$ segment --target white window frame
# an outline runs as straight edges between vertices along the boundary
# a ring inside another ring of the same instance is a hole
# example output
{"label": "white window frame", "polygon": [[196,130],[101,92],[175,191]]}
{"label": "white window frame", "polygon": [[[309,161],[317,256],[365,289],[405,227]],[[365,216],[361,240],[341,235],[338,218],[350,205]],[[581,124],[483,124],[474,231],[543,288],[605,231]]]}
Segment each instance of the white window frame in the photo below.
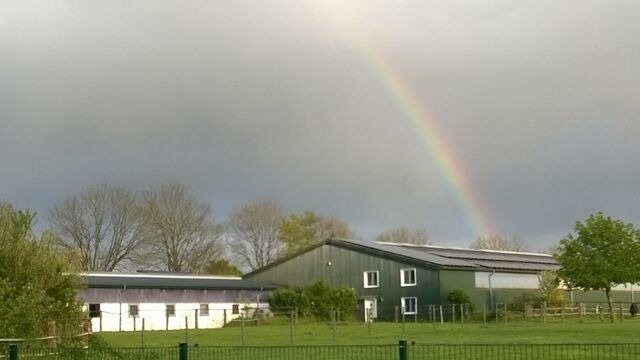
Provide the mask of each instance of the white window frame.
{"label": "white window frame", "polygon": [[[139,306],[138,304],[129,304],[129,317],[139,317],[139,310],[140,312]],[[131,313],[133,312],[131,311],[134,306],[135,308],[135,313]]]}
{"label": "white window frame", "polygon": [[[403,315],[413,315],[417,314],[418,307],[417,298],[417,297],[402,297],[401,300],[401,307]],[[409,299],[413,299],[414,304],[414,308],[413,311],[407,311],[406,306],[407,300],[411,300]]]}
{"label": "white window frame", "polygon": [[[371,271],[364,271],[363,274],[363,282],[364,288],[378,288],[380,283],[379,275],[379,271],[378,270],[375,270]],[[375,278],[376,282],[375,284],[369,284],[368,281],[368,275],[370,274],[375,274]]]}
{"label": "white window frame", "polygon": [[[165,309],[165,316],[168,317],[175,317],[176,315],[176,308],[175,304],[166,304]],[[170,307],[172,307],[173,312],[169,312]]]}
{"label": "white window frame", "polygon": [[209,316],[209,304],[207,303],[201,303],[199,306],[199,316]]}
{"label": "white window frame", "polygon": [[[403,268],[405,269],[400,269],[400,279],[401,287],[414,286],[418,285],[417,284],[417,273],[416,268]],[[406,283],[405,280],[405,272],[413,272],[413,278],[414,282],[412,283]]]}

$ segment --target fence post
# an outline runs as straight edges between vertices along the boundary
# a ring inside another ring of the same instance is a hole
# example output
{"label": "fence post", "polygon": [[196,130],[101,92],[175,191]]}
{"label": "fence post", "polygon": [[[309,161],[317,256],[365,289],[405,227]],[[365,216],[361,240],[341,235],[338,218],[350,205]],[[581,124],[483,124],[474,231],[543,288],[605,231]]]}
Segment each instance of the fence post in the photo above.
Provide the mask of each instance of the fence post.
{"label": "fence post", "polygon": [[508,305],[505,301],[504,306],[504,321],[505,325],[507,324],[508,316]]}
{"label": "fence post", "polygon": [[194,312],[195,329],[199,329],[199,323],[198,319],[199,315],[199,309],[195,309]]}
{"label": "fence post", "polygon": [[186,343],[179,343],[179,360],[188,360],[188,344]]}
{"label": "fence post", "polygon": [[290,321],[289,332],[290,342],[293,346],[293,339],[294,321],[294,310],[291,310],[290,313]]}
{"label": "fence post", "polygon": [[48,336],[52,337],[52,338],[48,340],[48,346],[51,348],[57,348],[58,339],[57,338],[57,327],[56,322],[57,321],[53,320],[48,322]]}
{"label": "fence post", "polygon": [[395,322],[398,323],[399,321],[399,306],[397,305],[395,305],[394,312]]}
{"label": "fence post", "polygon": [[622,323],[624,318],[623,307],[622,303],[621,302],[619,306],[620,316],[620,322]]}
{"label": "fence post", "polygon": [[452,304],[452,323],[455,323],[456,321],[456,311],[455,304]]}
{"label": "fence post", "polygon": [[[336,339],[336,314],[334,309],[332,307],[331,309],[331,323],[332,335],[334,342]],[[369,333],[370,331],[370,326],[369,328]]]}
{"label": "fence post", "polygon": [[443,309],[442,305],[439,306],[440,318],[440,324],[443,324]]}
{"label": "fence post", "polygon": [[408,354],[407,341],[405,340],[399,340],[399,360],[408,360]]}
{"label": "fence post", "polygon": [[485,327],[487,323],[487,315],[486,308],[486,304],[487,303],[483,304],[483,320]]}
{"label": "fence post", "polygon": [[464,315],[465,313],[464,304],[460,304],[460,314],[461,324],[464,324]]}
{"label": "fence post", "polygon": [[244,313],[244,309],[241,313],[241,334],[242,346],[245,346],[245,324]]}
{"label": "fence post", "polygon": [[143,316],[142,321],[141,338],[141,347],[144,348],[144,339],[145,323],[145,319]]}
{"label": "fence post", "polygon": [[579,309],[578,308],[579,318],[579,322],[582,323],[583,321],[583,303],[579,303],[578,305]]}
{"label": "fence post", "polygon": [[9,347],[9,360],[18,360],[18,345],[16,344],[10,344]]}
{"label": "fence post", "polygon": [[185,316],[185,342],[188,343],[188,327],[189,329],[188,322],[188,316]]}

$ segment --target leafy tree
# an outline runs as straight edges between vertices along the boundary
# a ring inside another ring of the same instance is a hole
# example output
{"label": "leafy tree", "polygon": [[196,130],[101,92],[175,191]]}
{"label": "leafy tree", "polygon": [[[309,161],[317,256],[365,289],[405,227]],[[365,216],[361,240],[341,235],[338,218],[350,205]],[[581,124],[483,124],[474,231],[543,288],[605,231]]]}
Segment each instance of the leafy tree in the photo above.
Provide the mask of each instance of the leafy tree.
{"label": "leafy tree", "polygon": [[75,252],[83,270],[113,271],[126,260],[130,260],[134,253],[139,247],[143,239],[142,226],[142,213],[135,194],[123,188],[101,185],[88,188],[80,194],[67,196],[61,203],[53,205],[50,210],[49,219],[57,236],[59,245],[68,250]]}
{"label": "leafy tree", "polygon": [[279,236],[286,249],[287,254],[295,253],[312,245],[330,238],[354,238],[356,234],[352,231],[347,223],[335,217],[330,217],[319,215],[312,211],[308,211],[300,215],[294,214],[290,215],[284,219],[279,230]]}
{"label": "leafy tree", "polygon": [[428,235],[424,229],[413,229],[402,227],[398,227],[385,231],[377,236],[376,235],[375,241],[382,242],[405,243],[408,244],[425,245],[429,245],[433,243],[430,240]]}
{"label": "leafy tree", "polygon": [[279,206],[273,201],[267,201],[263,202],[252,202],[241,207],[234,212],[229,221],[229,235],[228,244],[235,261],[242,266],[254,270],[261,268],[277,259],[282,252],[283,246],[278,236],[280,227],[283,219],[283,212]]}
{"label": "leafy tree", "polygon": [[233,265],[226,259],[220,259],[216,260],[210,260],[203,268],[201,272],[202,273],[216,275],[222,275],[241,276],[242,272],[238,268]]}
{"label": "leafy tree", "polygon": [[552,297],[555,291],[561,283],[559,279],[556,271],[545,271],[538,274],[538,288],[542,297],[544,298],[547,303],[551,303]]}
{"label": "leafy tree", "polygon": [[611,289],[616,285],[628,283],[637,283],[640,279],[640,234],[633,228],[632,224],[613,219],[600,213],[590,215],[584,222],[578,221],[575,226],[575,235],[571,234],[561,240],[556,255],[557,259],[561,266],[558,275],[569,287],[587,290],[601,290],[605,292],[608,302],[611,322],[615,321],[611,296]]}
{"label": "leafy tree", "polygon": [[[77,277],[73,275],[75,269],[70,268],[69,261],[56,252],[53,236],[47,232],[38,239],[31,230],[34,219],[34,215],[28,211],[17,211],[9,204],[0,204],[0,305],[0,333],[5,337],[36,337],[45,335],[48,320],[64,320],[76,321],[79,329],[81,316],[81,308],[75,297],[79,283]],[[76,334],[62,334],[63,336]],[[69,329],[63,328],[63,332]]]}
{"label": "leafy tree", "polygon": [[284,310],[292,310],[297,308],[299,310],[305,310],[309,307],[308,300],[303,294],[302,288],[293,288],[283,287],[272,292],[268,300],[270,308],[275,312],[278,312]]}
{"label": "leafy tree", "polygon": [[183,185],[179,183],[163,184],[157,189],[151,188],[142,194],[144,217],[145,240],[154,261],[158,262],[159,266],[169,271],[182,272],[201,272],[205,265],[220,258],[222,251],[220,240],[223,233],[222,226],[214,222],[211,215],[211,207],[205,204],[198,202],[194,195]]}
{"label": "leafy tree", "polygon": [[475,249],[494,250],[509,251],[518,252],[523,251],[527,251],[527,249],[525,241],[514,235],[511,239],[503,237],[502,236],[493,234],[488,236],[481,236],[476,239],[470,246],[470,248]]}

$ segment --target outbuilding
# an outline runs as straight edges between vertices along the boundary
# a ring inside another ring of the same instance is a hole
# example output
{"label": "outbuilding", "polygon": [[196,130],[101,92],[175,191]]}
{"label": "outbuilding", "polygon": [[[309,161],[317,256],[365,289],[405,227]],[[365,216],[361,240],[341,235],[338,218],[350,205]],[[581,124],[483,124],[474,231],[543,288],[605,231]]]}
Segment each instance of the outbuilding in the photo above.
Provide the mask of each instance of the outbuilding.
{"label": "outbuilding", "polygon": [[268,296],[273,286],[261,284],[253,280],[226,276],[213,276],[157,272],[121,273],[109,273],[91,272],[79,275],[84,287],[79,290],[78,296],[85,305],[87,313],[91,320],[92,331],[163,330],[191,328],[217,328],[242,315],[252,316],[257,312],[263,313],[268,307]]}

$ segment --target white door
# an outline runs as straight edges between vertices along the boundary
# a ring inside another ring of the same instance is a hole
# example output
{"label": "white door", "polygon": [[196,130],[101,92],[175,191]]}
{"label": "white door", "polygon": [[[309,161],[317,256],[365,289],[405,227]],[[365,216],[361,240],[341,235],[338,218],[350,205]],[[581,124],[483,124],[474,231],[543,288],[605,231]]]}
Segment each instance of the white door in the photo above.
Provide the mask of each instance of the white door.
{"label": "white door", "polygon": [[374,299],[365,299],[364,302],[364,316],[365,322],[372,322],[376,317],[377,319],[377,301],[374,297]]}

